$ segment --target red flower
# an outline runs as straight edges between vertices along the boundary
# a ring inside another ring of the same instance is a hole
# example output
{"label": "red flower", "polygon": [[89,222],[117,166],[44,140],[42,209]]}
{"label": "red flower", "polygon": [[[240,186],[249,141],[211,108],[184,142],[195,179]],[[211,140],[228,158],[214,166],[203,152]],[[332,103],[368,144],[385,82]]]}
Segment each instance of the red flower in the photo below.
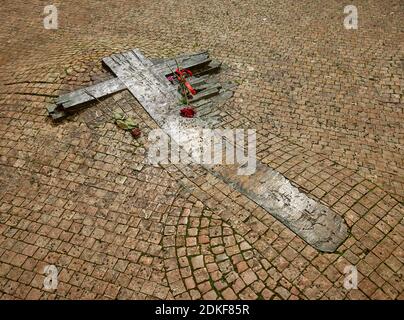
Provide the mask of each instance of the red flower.
{"label": "red flower", "polygon": [[187,75],[188,76],[192,77],[192,72],[188,69],[182,69],[178,68],[175,70],[175,74],[176,72],[177,76],[184,77],[184,79]]}
{"label": "red flower", "polygon": [[192,107],[186,107],[180,110],[180,115],[183,117],[189,118],[193,118],[195,116],[196,112]]}
{"label": "red flower", "polygon": [[131,130],[131,133],[133,137],[137,139],[138,138],[141,136],[141,130],[139,128],[135,128]]}

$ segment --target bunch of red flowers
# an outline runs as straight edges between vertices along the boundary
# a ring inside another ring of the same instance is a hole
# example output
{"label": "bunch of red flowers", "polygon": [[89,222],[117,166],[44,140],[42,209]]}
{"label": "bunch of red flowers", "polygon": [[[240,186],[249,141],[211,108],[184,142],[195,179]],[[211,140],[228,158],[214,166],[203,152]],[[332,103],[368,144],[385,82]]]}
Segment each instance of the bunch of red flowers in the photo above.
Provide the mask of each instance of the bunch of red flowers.
{"label": "bunch of red flowers", "polygon": [[186,107],[180,110],[180,115],[183,117],[189,118],[193,118],[195,116],[196,112],[192,107]]}
{"label": "bunch of red flowers", "polygon": [[[174,82],[174,75],[179,84],[181,94],[185,100],[185,101],[188,106],[188,100],[189,96],[194,96],[197,92],[187,80],[188,77],[192,77],[192,72],[188,69],[183,69],[179,67],[177,62],[177,69],[171,75],[166,78],[172,83]],[[188,118],[192,118],[195,116],[196,112],[191,105],[180,110],[180,116]]]}

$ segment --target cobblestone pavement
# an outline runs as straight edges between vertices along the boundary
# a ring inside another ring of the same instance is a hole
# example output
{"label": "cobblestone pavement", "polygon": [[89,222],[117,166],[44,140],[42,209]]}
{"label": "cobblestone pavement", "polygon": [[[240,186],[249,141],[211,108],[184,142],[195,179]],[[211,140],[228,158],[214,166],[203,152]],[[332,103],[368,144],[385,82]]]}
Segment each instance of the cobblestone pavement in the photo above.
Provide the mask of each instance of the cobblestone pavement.
{"label": "cobblestone pavement", "polygon": [[[403,237],[404,160],[403,153],[404,6],[401,0],[355,0],[359,13],[359,30],[345,30],[343,25],[345,1],[274,1],[208,0],[200,3],[192,1],[113,1],[59,1],[59,30],[44,30],[42,13],[47,1],[7,1],[0,12],[0,210],[0,299],[9,299],[403,299],[404,248]],[[111,76],[101,66],[101,57],[136,47],[152,58],[206,49],[229,67],[222,76],[239,84],[234,97],[220,107],[221,126],[231,128],[255,128],[258,136],[258,159],[284,175],[313,198],[327,205],[344,218],[350,228],[350,236],[334,254],[318,252],[245,196],[217,179],[201,167],[171,165],[157,168],[143,164],[148,147],[147,132],[158,127],[128,91],[114,94],[56,126],[47,118],[45,108],[60,93],[98,82]],[[140,123],[144,136],[138,142],[112,124],[111,115],[115,108],[123,109]],[[60,270],[57,290],[44,290],[44,267],[53,264]],[[359,279],[358,289],[346,290],[343,285],[345,267],[357,266]]]}

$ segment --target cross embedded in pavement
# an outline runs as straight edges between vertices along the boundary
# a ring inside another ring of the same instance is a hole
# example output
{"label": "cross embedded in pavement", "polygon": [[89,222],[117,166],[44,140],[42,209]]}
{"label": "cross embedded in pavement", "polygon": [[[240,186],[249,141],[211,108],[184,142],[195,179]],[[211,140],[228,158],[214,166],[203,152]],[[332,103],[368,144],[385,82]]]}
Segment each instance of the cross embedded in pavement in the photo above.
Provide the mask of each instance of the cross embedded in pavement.
{"label": "cross embedded in pavement", "polygon": [[[115,73],[111,66],[116,62],[128,66],[126,74],[129,74],[132,79],[131,86],[135,85],[133,81],[141,81],[151,73],[156,80],[153,84],[159,87],[173,91],[174,87],[169,85],[167,78],[177,67],[177,62],[184,69],[198,70],[188,81],[204,90],[198,90],[198,94],[192,98],[193,102],[205,101],[215,95],[221,94],[221,85],[214,81],[207,81],[206,75],[220,70],[221,64],[210,59],[207,52],[179,56],[173,59],[163,59],[154,63],[148,59],[137,49],[132,50],[121,54],[115,54],[109,57],[103,58],[103,63]],[[129,89],[122,80],[122,75],[109,80],[66,94],[62,95],[56,100],[56,104],[52,105],[47,108],[49,114],[53,120],[60,120],[82,108],[88,103],[102,98],[125,89]],[[144,68],[143,72],[135,68],[139,68],[138,60]],[[132,92],[137,99],[140,92]]]}
{"label": "cross embedded in pavement", "polygon": [[[176,67],[176,61],[171,61],[156,64],[142,55],[138,50],[132,50],[121,54],[116,54],[103,59],[103,63],[118,77],[97,85],[59,97],[57,105],[48,110],[51,116],[56,119],[62,117],[73,108],[78,105],[127,88],[156,122],[177,144],[180,140],[182,146],[185,142],[192,144],[193,140],[183,134],[190,127],[205,128],[209,127],[209,123],[201,117],[187,119],[179,117],[177,104],[178,96],[177,89],[166,80],[166,75],[173,73],[169,63]],[[348,236],[347,227],[344,220],[328,207],[311,198],[294,186],[281,174],[262,163],[258,163],[256,172],[248,176],[238,175],[238,165],[204,165],[213,174],[245,195],[287,226],[308,243],[319,250],[327,252],[334,252]],[[221,67],[217,64],[212,64],[207,53],[201,53],[186,57],[180,62],[182,67],[189,68],[195,65],[205,65],[208,70]],[[209,96],[210,88],[203,91]],[[217,93],[222,92],[216,88]]]}

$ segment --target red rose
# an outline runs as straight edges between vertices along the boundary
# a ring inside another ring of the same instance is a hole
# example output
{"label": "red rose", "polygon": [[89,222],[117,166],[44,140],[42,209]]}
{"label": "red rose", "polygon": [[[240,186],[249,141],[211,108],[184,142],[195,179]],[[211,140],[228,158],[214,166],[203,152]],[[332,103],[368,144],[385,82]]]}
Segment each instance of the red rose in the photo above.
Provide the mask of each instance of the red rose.
{"label": "red rose", "polygon": [[133,137],[137,139],[138,138],[141,136],[141,130],[139,128],[135,128],[131,130],[131,133]]}
{"label": "red rose", "polygon": [[193,118],[195,116],[196,112],[192,107],[186,107],[180,110],[180,115],[183,117],[189,118]]}

